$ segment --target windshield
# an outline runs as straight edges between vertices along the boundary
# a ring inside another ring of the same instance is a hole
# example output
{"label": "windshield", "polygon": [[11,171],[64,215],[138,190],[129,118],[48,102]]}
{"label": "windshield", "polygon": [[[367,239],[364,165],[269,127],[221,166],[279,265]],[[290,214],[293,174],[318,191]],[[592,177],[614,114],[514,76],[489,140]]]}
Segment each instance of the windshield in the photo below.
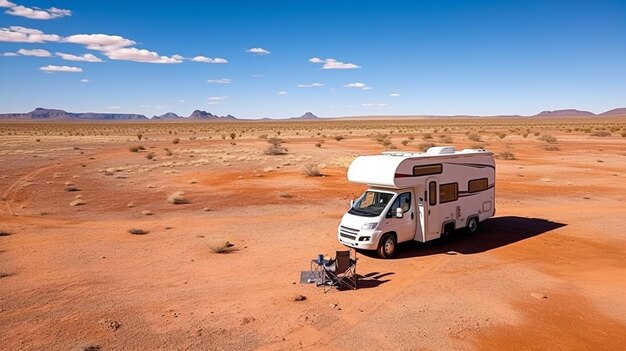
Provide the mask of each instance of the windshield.
{"label": "windshield", "polygon": [[348,212],[348,213],[360,216],[373,217],[379,216],[386,207],[395,194],[391,193],[386,193],[367,190],[363,195],[362,194],[359,198]]}

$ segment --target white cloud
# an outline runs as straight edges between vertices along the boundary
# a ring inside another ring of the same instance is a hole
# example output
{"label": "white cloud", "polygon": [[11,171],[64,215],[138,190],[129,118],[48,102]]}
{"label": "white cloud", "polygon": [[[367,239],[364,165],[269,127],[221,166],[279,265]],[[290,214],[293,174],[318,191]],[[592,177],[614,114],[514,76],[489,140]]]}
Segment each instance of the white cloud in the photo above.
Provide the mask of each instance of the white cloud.
{"label": "white cloud", "polygon": [[232,83],[232,80],[228,78],[222,78],[220,79],[213,79],[207,80],[207,83],[220,84],[228,84]]}
{"label": "white cloud", "polygon": [[17,53],[11,52],[4,52],[6,53],[2,53],[1,56],[7,57],[11,57],[20,56]]}
{"label": "white cloud", "polygon": [[221,58],[213,58],[201,56],[196,56],[191,59],[192,61],[197,62],[207,63],[222,64],[227,63],[229,62],[225,59]]}
{"label": "white cloud", "polygon": [[64,38],[63,41],[65,42],[85,45],[89,50],[104,51],[109,51],[130,46],[136,44],[136,42],[132,40],[116,35],[98,34],[77,34]]}
{"label": "white cloud", "polygon": [[47,65],[49,66],[40,67],[40,70],[46,72],[46,73],[61,72],[73,72],[75,73],[84,71],[82,69],[82,68],[77,67],[65,66]]}
{"label": "white cloud", "polygon": [[12,26],[7,28],[0,28],[0,41],[7,42],[17,42],[34,43],[55,42],[61,40],[60,36],[52,34],[46,34],[39,30],[17,26]]}
{"label": "white cloud", "polygon": [[[166,64],[173,64],[182,63],[182,60],[174,57],[160,56],[157,52],[151,51],[144,49],[140,49],[132,47],[128,48],[124,47],[122,48],[114,49],[109,51],[105,51],[102,53],[110,59],[115,60],[119,60],[139,62],[147,63]],[[178,57],[178,55],[173,55]]]}
{"label": "white cloud", "polygon": [[88,79],[81,79],[82,84],[83,83],[87,83],[92,82]]}
{"label": "white cloud", "polygon": [[46,50],[40,49],[34,49],[30,50],[26,49],[19,49],[17,53],[20,55],[26,56],[45,57],[50,57],[51,53]]}
{"label": "white cloud", "polygon": [[94,55],[88,53],[81,56],[56,52],[55,55],[65,60],[71,61],[86,62],[102,62],[102,60]]}
{"label": "white cloud", "polygon": [[296,86],[299,88],[305,88],[316,87],[320,87],[324,86],[324,84],[318,83],[314,83],[310,84],[300,84]]}
{"label": "white cloud", "polygon": [[346,63],[330,58],[325,59],[321,59],[316,57],[314,57],[308,60],[312,63],[317,63],[315,64],[323,63],[322,69],[356,69],[361,67],[357,65],[352,63]]}
{"label": "white cloud", "polygon": [[73,14],[70,10],[61,9],[53,7],[46,10],[38,8],[32,8],[20,5],[17,5],[4,0],[0,3],[0,7],[10,7],[5,13],[10,15],[23,17],[31,19],[46,20],[63,17],[70,16]]}
{"label": "white cloud", "polygon": [[119,106],[109,106],[108,109],[115,110],[121,109],[123,107]]}
{"label": "white cloud", "polygon": [[401,95],[398,93],[391,93],[390,96],[393,97],[398,97]]}
{"label": "white cloud", "polygon": [[263,78],[266,76],[263,74],[255,74],[251,77],[258,78]]}
{"label": "white cloud", "polygon": [[285,91],[280,91],[279,90],[278,95],[286,95],[289,93]]}
{"label": "white cloud", "polygon": [[217,105],[229,97],[227,96],[214,96],[212,97],[208,97],[208,102],[206,102],[210,105]]}
{"label": "white cloud", "polygon": [[353,88],[365,90],[370,90],[373,88],[369,86],[368,86],[364,83],[358,82],[354,82],[356,83],[351,83],[344,85],[344,87],[351,88]]}
{"label": "white cloud", "polygon": [[139,105],[140,108],[150,108],[153,106],[149,105]]}
{"label": "white cloud", "polygon": [[267,55],[271,53],[270,51],[263,48],[258,47],[256,48],[251,48],[245,51],[256,55]]}
{"label": "white cloud", "polygon": [[366,104],[362,104],[362,106],[367,107],[384,107],[389,106],[388,104],[384,103],[364,103]]}

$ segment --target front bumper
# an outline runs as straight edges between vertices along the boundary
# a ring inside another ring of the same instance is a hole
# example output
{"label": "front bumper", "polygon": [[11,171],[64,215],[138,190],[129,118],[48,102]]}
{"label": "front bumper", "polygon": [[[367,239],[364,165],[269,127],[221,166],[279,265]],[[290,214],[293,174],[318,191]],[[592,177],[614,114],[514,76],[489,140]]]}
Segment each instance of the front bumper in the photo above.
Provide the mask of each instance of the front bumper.
{"label": "front bumper", "polygon": [[357,249],[370,250],[376,250],[378,245],[378,241],[381,233],[383,233],[379,230],[358,230],[342,226],[339,226],[338,231],[338,238],[339,242],[346,246]]}

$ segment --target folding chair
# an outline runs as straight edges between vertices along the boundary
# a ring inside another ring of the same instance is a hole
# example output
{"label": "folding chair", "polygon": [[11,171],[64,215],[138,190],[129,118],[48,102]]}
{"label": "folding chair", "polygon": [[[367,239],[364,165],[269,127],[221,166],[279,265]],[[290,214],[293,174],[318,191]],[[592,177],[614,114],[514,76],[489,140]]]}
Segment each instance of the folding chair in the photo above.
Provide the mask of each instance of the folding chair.
{"label": "folding chair", "polygon": [[357,280],[356,265],[357,261],[356,254],[356,250],[354,260],[351,256],[351,250],[346,251],[336,251],[336,256],[334,260],[331,260],[323,266],[324,274],[324,281],[328,283],[324,285],[324,291],[327,291],[333,287],[338,288],[340,287],[357,290]]}

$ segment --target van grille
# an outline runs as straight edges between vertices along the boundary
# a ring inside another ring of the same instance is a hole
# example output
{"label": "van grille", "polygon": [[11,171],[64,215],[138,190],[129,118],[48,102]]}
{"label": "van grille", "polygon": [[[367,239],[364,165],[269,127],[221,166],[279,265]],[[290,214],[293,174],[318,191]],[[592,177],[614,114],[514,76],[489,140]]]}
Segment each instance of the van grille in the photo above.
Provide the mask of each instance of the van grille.
{"label": "van grille", "polygon": [[340,226],[340,231],[339,229],[340,235],[340,236],[351,240],[356,240],[356,235],[358,234],[359,230],[343,226]]}

